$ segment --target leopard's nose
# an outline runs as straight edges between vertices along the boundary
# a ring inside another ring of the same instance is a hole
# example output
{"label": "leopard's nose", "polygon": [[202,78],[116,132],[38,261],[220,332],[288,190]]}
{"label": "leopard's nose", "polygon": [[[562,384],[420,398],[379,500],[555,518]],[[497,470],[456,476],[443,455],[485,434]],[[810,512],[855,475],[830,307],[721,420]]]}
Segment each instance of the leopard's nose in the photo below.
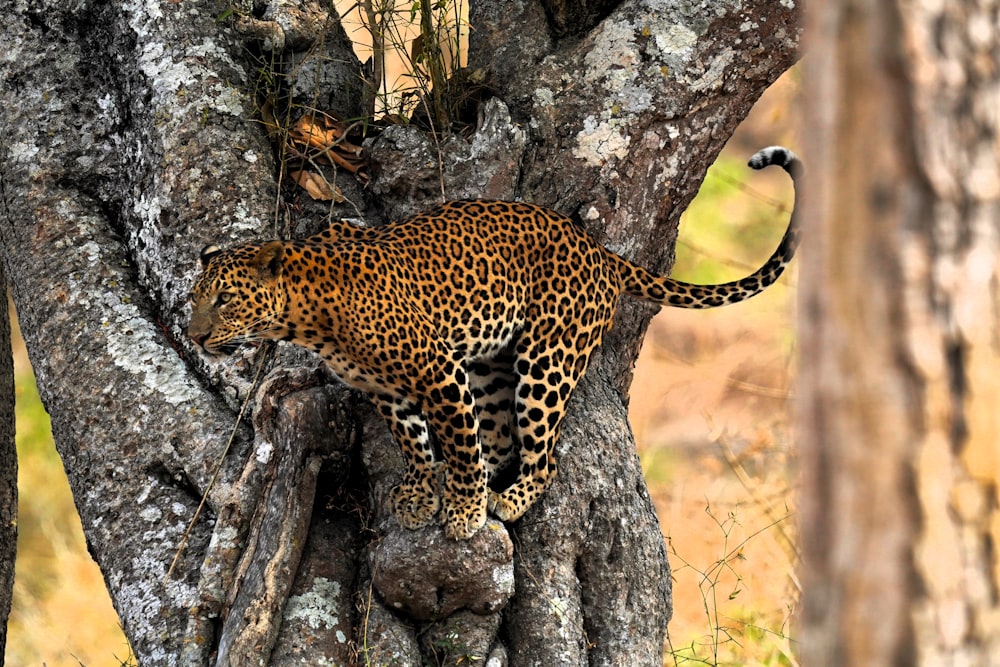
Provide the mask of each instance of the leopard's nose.
{"label": "leopard's nose", "polygon": [[193,334],[189,332],[188,335],[196,344],[204,349],[205,347],[205,342],[207,341],[208,335],[207,333],[199,333]]}

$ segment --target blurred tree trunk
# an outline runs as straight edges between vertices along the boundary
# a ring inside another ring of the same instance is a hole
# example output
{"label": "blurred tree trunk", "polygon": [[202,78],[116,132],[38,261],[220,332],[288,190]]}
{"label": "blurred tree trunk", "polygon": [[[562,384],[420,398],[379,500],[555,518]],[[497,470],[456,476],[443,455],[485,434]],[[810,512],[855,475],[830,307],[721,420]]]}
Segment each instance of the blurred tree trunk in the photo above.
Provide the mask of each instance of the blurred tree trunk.
{"label": "blurred tree trunk", "polygon": [[[514,665],[659,665],[670,610],[670,567],[625,417],[630,370],[652,309],[627,302],[570,408],[560,447],[560,473],[554,485],[521,521],[506,527],[494,521],[467,543],[447,542],[438,528],[403,531],[387,512],[388,491],[400,473],[399,453],[365,399],[334,384],[312,356],[288,346],[263,347],[209,366],[185,337],[186,298],[203,244],[314,233],[331,210],[278,182],[279,167],[259,117],[269,85],[274,110],[292,100],[292,115],[314,107],[348,119],[361,113],[364,71],[327,3],[301,1],[226,4],[204,0],[156,3],[87,1],[21,3],[8,10],[3,35],[0,241],[26,341],[87,536],[133,648],[142,665],[450,664],[491,656]],[[344,171],[335,180],[348,201],[331,212],[379,221],[412,213],[444,196],[522,197],[574,215],[612,249],[664,273],[671,267],[677,222],[715,156],[762,91],[795,60],[798,33],[795,9],[765,0],[700,4],[636,0],[593,4],[483,0],[472,5],[470,63],[497,91],[481,108],[474,132],[435,140],[417,127],[391,126],[366,142],[372,180],[366,191]],[[186,531],[219,460],[225,462],[190,535]]]}
{"label": "blurred tree trunk", "polygon": [[804,596],[799,636],[803,665],[995,665],[1000,654],[1000,418],[1000,303],[998,299],[1000,253],[1000,7],[995,0],[958,0],[954,2],[851,0],[814,4],[806,19],[810,53],[804,77],[811,121],[807,218],[815,222],[804,251],[801,278],[802,356],[800,414],[804,491],[801,516]]}
{"label": "blurred tree trunk", "polygon": [[7,621],[10,612],[13,592],[14,569],[17,546],[17,457],[15,437],[14,388],[14,375],[6,275],[2,262],[0,262],[0,656],[5,652]]}

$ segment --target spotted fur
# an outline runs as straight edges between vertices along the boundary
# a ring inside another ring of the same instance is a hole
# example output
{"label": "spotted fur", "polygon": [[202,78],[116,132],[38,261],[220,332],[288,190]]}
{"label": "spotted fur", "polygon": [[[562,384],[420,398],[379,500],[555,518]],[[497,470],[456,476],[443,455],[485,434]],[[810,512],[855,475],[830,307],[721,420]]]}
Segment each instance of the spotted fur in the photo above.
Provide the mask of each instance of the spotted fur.
{"label": "spotted fur", "polygon": [[[476,200],[449,202],[407,220],[376,228],[360,228],[340,220],[321,233],[303,240],[247,244],[223,252],[211,246],[202,252],[203,272],[193,288],[189,336],[211,354],[230,353],[242,343],[266,339],[289,341],[315,351],[343,381],[370,394],[403,451],[407,466],[392,498],[399,523],[412,529],[432,522],[444,505],[440,518],[450,538],[468,538],[485,522],[487,510],[506,522],[519,518],[549,485],[556,471],[554,448],[568,400],[611,323],[619,296],[625,294],[655,303],[687,308],[705,308],[743,301],[775,282],[792,257],[799,237],[796,211],[777,250],[761,268],[745,279],[719,285],[694,285],[655,275],[603,248],[567,217],[532,204]],[[801,166],[792,152],[774,146],[755,155],[749,165],[757,169],[776,163],[796,178]]]}

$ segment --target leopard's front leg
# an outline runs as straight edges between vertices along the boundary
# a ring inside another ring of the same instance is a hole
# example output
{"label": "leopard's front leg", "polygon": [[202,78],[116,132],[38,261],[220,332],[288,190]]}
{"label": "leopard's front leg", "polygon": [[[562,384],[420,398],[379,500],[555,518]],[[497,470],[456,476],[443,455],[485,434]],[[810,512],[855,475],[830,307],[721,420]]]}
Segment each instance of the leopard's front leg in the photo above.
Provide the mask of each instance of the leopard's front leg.
{"label": "leopard's front leg", "polygon": [[487,475],[479,438],[479,424],[467,372],[460,363],[439,357],[440,369],[435,375],[435,382],[429,385],[425,400],[427,420],[440,445],[445,465],[445,474],[443,486],[443,501],[445,532],[450,539],[467,539],[485,524],[487,511]]}
{"label": "leopard's front leg", "polygon": [[[411,529],[428,525],[442,507],[446,535],[452,539],[467,539],[485,524],[487,508],[486,472],[479,440],[479,425],[468,375],[457,352],[445,341],[433,335],[418,337],[411,332],[410,337],[421,342],[421,346],[412,345],[407,372],[391,389],[376,392],[374,399],[403,452],[406,465],[402,483],[393,490],[394,512],[400,524]],[[436,459],[432,434],[440,448],[443,460]],[[442,475],[441,492],[438,496],[439,479]],[[411,317],[414,326],[420,321]]]}
{"label": "leopard's front leg", "polygon": [[408,399],[387,395],[377,395],[374,400],[402,451],[406,467],[402,480],[392,491],[393,510],[398,522],[405,528],[416,529],[431,524],[440,508],[439,489],[439,478],[440,462],[435,459],[426,419],[418,406]]}

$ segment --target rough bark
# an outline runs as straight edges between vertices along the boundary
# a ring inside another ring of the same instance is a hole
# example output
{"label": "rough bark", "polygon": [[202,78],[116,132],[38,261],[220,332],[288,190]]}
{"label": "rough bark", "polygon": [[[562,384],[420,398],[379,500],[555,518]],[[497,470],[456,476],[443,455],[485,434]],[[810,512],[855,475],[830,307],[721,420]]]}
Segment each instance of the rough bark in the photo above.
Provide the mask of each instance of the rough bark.
{"label": "rough bark", "polygon": [[799,635],[803,665],[993,665],[1000,654],[998,612],[1000,515],[996,368],[1000,255],[1000,164],[996,158],[1000,128],[1000,7],[992,0],[950,2],[851,0],[816,5],[807,23],[812,54],[804,75],[810,120],[808,209],[805,218],[814,221],[801,263],[801,324],[800,429],[804,486],[801,515],[804,595]]}
{"label": "rough bark", "polygon": [[3,655],[6,643],[6,632],[13,594],[14,567],[17,545],[17,473],[18,469],[15,436],[14,390],[14,372],[11,342],[11,331],[8,307],[6,272],[0,261],[0,655]]}
{"label": "rough bark", "polygon": [[[176,3],[89,2],[16,4],[5,26],[3,51],[2,246],[33,364],[88,538],[141,664],[416,664],[488,657],[518,665],[659,665],[670,606],[670,569],[625,417],[629,372],[651,310],[627,304],[571,405],[560,445],[560,474],[543,499],[512,527],[492,521],[469,542],[447,542],[438,528],[404,531],[388,513],[388,492],[399,477],[400,456],[379,419],[360,396],[335,385],[309,354],[282,346],[261,348],[221,364],[208,365],[184,337],[185,300],[202,244],[314,232],[329,211],[274,185],[278,171],[256,113],[255,84],[275,73],[285,84],[278,95],[301,106],[341,105],[326,111],[349,116],[362,96],[335,96],[362,68],[344,46],[327,8],[311,1],[252,3],[230,21],[215,20],[225,7],[205,0]],[[494,0],[474,4],[470,61],[495,83],[499,96],[481,107],[481,123],[472,137],[435,140],[415,128],[392,127],[367,144],[373,180],[367,193],[342,173],[337,182],[350,200],[339,210],[374,222],[414,212],[446,195],[531,199],[576,216],[610,248],[660,271],[669,270],[678,220],[713,159],[756,98],[796,58],[796,13],[791,4],[748,0],[704,7],[639,0],[595,5]],[[181,539],[220,460],[220,474],[183,548]],[[242,421],[236,416],[247,398],[253,406]]]}

